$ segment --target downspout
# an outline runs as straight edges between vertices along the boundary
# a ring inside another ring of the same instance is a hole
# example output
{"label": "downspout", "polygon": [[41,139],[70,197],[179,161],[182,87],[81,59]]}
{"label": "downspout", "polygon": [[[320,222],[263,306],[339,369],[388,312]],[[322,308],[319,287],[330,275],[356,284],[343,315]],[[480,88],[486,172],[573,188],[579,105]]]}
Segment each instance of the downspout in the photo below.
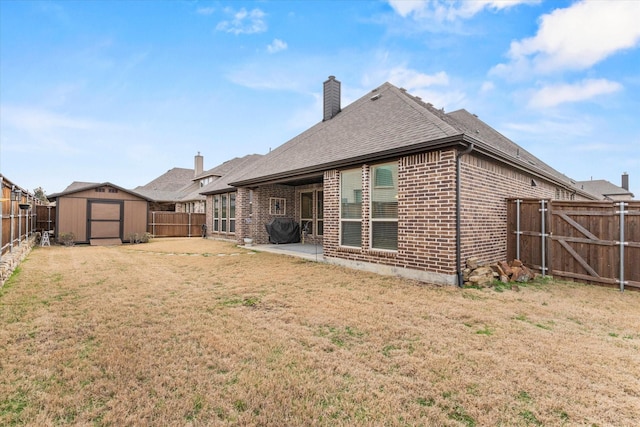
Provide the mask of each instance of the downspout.
{"label": "downspout", "polygon": [[463,155],[471,153],[474,147],[474,143],[470,142],[468,147],[463,151],[458,151],[456,158],[456,259],[457,281],[458,287],[462,288],[464,284],[463,274],[460,266],[461,264],[461,176],[460,172],[461,166],[461,158]]}

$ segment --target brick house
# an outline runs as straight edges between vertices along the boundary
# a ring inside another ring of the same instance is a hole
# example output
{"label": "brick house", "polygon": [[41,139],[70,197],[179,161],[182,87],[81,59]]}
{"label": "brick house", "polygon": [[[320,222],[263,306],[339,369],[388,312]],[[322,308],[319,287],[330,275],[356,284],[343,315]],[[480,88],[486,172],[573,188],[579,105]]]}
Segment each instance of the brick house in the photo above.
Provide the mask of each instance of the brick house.
{"label": "brick house", "polygon": [[257,244],[269,242],[265,224],[278,216],[299,222],[309,241],[322,244],[325,261],[386,274],[394,274],[432,283],[461,284],[462,262],[473,255],[483,261],[505,260],[506,256],[506,198],[517,197],[588,200],[594,197],[577,187],[575,182],[555,170],[465,110],[446,113],[389,83],[385,83],[343,109],[340,104],[340,83],[332,75],[324,84],[324,116],[322,121],[255,161],[242,176],[227,180],[235,189],[235,238],[240,244],[244,237],[252,237]]}
{"label": "brick house", "polygon": [[253,164],[262,156],[257,154],[253,154],[239,158],[235,158],[225,162],[206,172],[209,176],[214,177],[210,181],[199,190],[200,194],[206,198],[206,214],[207,236],[219,238],[236,239],[236,188],[229,185],[229,182],[246,173]]}
{"label": "brick house", "polygon": [[206,208],[205,198],[200,192],[203,187],[219,177],[211,170],[203,171],[204,157],[198,152],[194,159],[194,169],[182,168],[173,168],[143,186],[136,187],[133,191],[143,195],[151,200],[150,211],[164,211],[194,213],[204,213]]}

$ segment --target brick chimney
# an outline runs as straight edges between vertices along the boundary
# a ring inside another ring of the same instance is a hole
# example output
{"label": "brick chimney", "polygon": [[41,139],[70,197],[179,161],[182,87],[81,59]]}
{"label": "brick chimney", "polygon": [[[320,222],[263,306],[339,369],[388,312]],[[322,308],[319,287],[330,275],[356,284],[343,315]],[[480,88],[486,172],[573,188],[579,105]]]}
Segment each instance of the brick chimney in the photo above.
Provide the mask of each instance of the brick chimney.
{"label": "brick chimney", "polygon": [[324,95],[323,98],[324,112],[323,121],[330,120],[341,111],[340,103],[341,93],[341,85],[339,81],[335,79],[335,76],[329,76],[327,81],[323,82],[323,91]]}
{"label": "brick chimney", "polygon": [[629,177],[626,171],[622,175],[621,180],[621,184],[622,188],[628,191],[629,191]]}
{"label": "brick chimney", "polygon": [[194,177],[196,177],[203,173],[203,156],[198,152],[194,159],[194,168],[195,172],[194,173]]}

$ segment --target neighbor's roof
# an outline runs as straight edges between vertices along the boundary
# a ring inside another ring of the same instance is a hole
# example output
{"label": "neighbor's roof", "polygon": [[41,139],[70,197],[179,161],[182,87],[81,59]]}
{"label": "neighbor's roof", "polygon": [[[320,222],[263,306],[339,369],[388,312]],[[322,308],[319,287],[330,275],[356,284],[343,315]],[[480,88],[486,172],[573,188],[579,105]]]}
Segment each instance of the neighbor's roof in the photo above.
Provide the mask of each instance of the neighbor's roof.
{"label": "neighbor's roof", "polygon": [[507,138],[466,110],[459,110],[447,114],[390,83],[383,85],[349,105],[331,119],[319,123],[267,154],[244,175],[231,182],[236,186],[250,185],[283,179],[322,174],[324,170],[336,168],[450,146],[467,146],[473,141],[475,151],[497,158],[501,161],[563,185],[587,197],[592,196],[581,190],[574,181],[554,169]]}
{"label": "neighbor's roof", "polygon": [[596,196],[600,199],[605,199],[609,196],[627,196],[633,199],[634,194],[629,191],[610,182],[606,180],[590,180],[588,181],[578,181],[577,184],[579,186],[584,190]]}
{"label": "neighbor's roof", "polygon": [[361,160],[414,147],[422,143],[428,143],[453,138],[460,135],[461,132],[406,96],[403,91],[387,82],[378,88],[347,106],[331,119],[317,124],[270,152],[254,164],[250,171],[233,182],[234,185],[244,185],[284,177],[315,173],[320,173],[324,170],[356,163]]}
{"label": "neighbor's roof", "polygon": [[201,188],[199,192],[205,195],[225,192],[236,189],[228,183],[247,173],[248,170],[253,167],[253,165],[263,157],[263,155],[256,154],[252,154],[239,158],[235,158],[225,162],[208,172],[215,171],[215,174],[221,177]]}
{"label": "neighbor's roof", "polygon": [[180,168],[175,167],[171,169],[143,186],[138,186],[133,190],[156,201],[177,201],[184,193],[183,189],[191,184],[194,177],[194,169]]}
{"label": "neighbor's roof", "polygon": [[122,192],[128,193],[144,199],[150,201],[148,197],[135,191],[124,188],[108,182],[99,183],[83,182],[73,181],[66,189],[61,192],[47,195],[48,200],[58,199],[57,198],[71,194],[77,193],[82,191],[89,190],[100,187],[110,186]]}

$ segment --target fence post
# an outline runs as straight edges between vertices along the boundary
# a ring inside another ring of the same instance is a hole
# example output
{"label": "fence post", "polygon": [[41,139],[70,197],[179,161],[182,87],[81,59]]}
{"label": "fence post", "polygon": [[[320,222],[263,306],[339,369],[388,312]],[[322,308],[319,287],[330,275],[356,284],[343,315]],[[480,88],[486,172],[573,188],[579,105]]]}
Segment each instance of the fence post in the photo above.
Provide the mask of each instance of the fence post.
{"label": "fence post", "polygon": [[620,274],[619,272],[620,291],[623,292],[625,284],[624,275],[625,261],[624,257],[626,241],[625,240],[624,218],[625,212],[625,202],[615,203],[621,208],[615,213],[619,213],[620,217],[620,231],[619,242],[620,256],[619,254],[620,262]]}
{"label": "fence post", "polygon": [[546,235],[547,237],[545,225],[547,208],[545,206],[546,201],[543,199],[540,201],[541,205],[540,213],[541,211],[541,267],[542,277],[546,276]]}
{"label": "fence post", "polygon": [[516,210],[517,208],[516,215],[516,259],[520,260],[520,239],[521,231],[520,227],[521,201],[520,199],[516,199]]}
{"label": "fence post", "polygon": [[191,237],[191,212],[189,212],[188,215],[188,237]]}
{"label": "fence post", "polygon": [[155,211],[153,211],[152,214],[152,233],[154,237],[156,235],[155,222]]}
{"label": "fence post", "polygon": [[13,199],[15,198],[15,185],[12,185],[11,191],[10,202],[10,250],[11,254],[13,252],[14,240],[15,231],[14,216],[14,208],[15,204]]}

